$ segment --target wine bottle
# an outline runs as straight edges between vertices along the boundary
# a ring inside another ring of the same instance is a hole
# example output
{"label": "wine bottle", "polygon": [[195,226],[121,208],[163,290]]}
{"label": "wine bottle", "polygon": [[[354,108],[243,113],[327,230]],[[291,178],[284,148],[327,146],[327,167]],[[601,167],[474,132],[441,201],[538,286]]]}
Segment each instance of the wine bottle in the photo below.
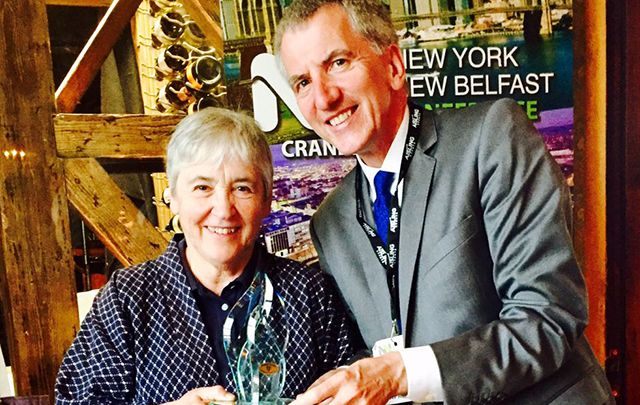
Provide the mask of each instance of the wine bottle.
{"label": "wine bottle", "polygon": [[223,67],[222,66],[218,59],[210,55],[205,55],[192,60],[186,68],[186,85],[190,90],[205,93],[214,89],[220,82],[222,78]]}
{"label": "wine bottle", "polygon": [[196,112],[208,107],[220,107],[224,105],[223,98],[224,94],[206,94],[200,98],[195,100],[194,102],[189,105],[187,112],[189,114]]}
{"label": "wine bottle", "polygon": [[173,79],[166,86],[160,89],[156,102],[156,107],[159,112],[177,112],[183,110],[193,98],[183,81],[178,79]]}
{"label": "wine bottle", "polygon": [[169,9],[174,8],[180,5],[176,0],[149,0],[149,4],[151,15],[155,17],[163,11]]}
{"label": "wine bottle", "polygon": [[190,60],[194,60],[202,56],[207,56],[205,55],[211,56],[217,59],[219,59],[215,48],[207,45],[193,46],[186,42],[185,45],[189,50]]}
{"label": "wine bottle", "polygon": [[158,55],[156,67],[156,77],[160,80],[166,77],[172,77],[182,72],[188,64],[189,60],[189,53],[187,49],[180,44],[175,44],[163,49]]}
{"label": "wine bottle", "polygon": [[204,34],[198,25],[193,21],[188,21],[186,25],[185,31],[183,35],[183,41],[187,42],[192,45],[196,46],[202,46],[206,39]]}
{"label": "wine bottle", "polygon": [[159,49],[164,45],[172,44],[178,40],[183,33],[185,28],[185,20],[182,14],[174,10],[170,10],[162,14],[156,21],[154,25],[154,30],[152,34],[152,43],[154,47]]}

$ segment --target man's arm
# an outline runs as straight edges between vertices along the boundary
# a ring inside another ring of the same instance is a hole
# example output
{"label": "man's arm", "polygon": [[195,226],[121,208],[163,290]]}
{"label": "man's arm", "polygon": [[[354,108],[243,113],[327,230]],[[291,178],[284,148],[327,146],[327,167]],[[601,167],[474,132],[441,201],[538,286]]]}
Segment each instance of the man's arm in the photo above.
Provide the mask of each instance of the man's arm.
{"label": "man's arm", "polygon": [[432,344],[441,372],[447,403],[466,403],[478,398],[494,398],[512,395],[544,379],[560,368],[581,336],[587,321],[586,295],[584,281],[574,256],[570,231],[571,212],[570,196],[558,167],[549,154],[540,136],[514,101],[499,100],[488,108],[477,145],[477,169],[482,218],[492,261],[495,290],[502,304],[498,319],[454,337]]}
{"label": "man's arm", "polygon": [[[399,395],[404,395],[407,391],[407,382],[404,364],[402,358],[399,353],[390,353],[377,358],[363,357],[363,350],[355,355],[360,359],[347,367],[342,367],[328,372],[321,376],[305,393],[298,396],[292,405],[318,404],[329,398],[333,398],[336,403],[351,403],[359,401],[364,404],[385,404],[388,398]],[[312,221],[310,227],[310,233],[319,258],[322,269],[327,269],[327,264],[321,244],[315,232]]]}

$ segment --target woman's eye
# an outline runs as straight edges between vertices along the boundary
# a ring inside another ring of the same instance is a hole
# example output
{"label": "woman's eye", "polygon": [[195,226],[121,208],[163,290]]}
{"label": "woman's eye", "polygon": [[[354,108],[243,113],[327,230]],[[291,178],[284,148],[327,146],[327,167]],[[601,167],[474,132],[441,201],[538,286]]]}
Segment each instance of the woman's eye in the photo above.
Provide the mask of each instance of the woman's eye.
{"label": "woman's eye", "polygon": [[235,187],[233,191],[235,196],[243,198],[247,198],[251,197],[254,193],[254,191],[252,187],[245,185],[239,185]]}
{"label": "woman's eye", "polygon": [[206,185],[197,185],[195,186],[194,187],[194,191],[204,192],[210,190],[210,187]]}

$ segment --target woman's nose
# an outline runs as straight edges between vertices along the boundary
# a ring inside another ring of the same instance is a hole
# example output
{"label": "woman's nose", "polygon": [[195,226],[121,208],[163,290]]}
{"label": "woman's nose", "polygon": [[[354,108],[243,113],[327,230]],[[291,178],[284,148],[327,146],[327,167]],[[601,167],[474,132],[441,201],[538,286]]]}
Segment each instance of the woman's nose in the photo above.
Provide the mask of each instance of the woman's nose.
{"label": "woman's nose", "polygon": [[212,196],[210,200],[212,205],[211,208],[213,212],[217,217],[222,218],[226,218],[231,217],[234,213],[235,209],[235,205],[233,199],[233,195],[225,190],[216,189]]}

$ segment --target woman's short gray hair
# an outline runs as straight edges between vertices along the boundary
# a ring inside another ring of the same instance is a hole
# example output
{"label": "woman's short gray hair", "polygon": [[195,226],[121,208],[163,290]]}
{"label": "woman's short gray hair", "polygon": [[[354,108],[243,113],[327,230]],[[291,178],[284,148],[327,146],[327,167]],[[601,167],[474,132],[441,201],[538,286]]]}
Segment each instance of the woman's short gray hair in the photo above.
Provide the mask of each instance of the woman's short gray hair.
{"label": "woman's short gray hair", "polygon": [[262,179],[266,200],[270,200],[273,180],[273,170],[272,157],[268,143],[264,134],[258,126],[255,120],[246,114],[225,109],[209,107],[197,112],[182,119],[172,134],[166,150],[166,170],[171,190],[174,193],[178,177],[183,167],[189,165],[210,162],[217,166],[232,159],[237,159],[256,168]]}
{"label": "woman's short gray hair", "polygon": [[290,30],[298,27],[306,22],[322,7],[330,5],[336,5],[342,7],[348,15],[353,29],[369,41],[373,49],[379,54],[383,53],[390,45],[397,44],[398,38],[392,22],[389,9],[379,0],[294,0],[291,5],[286,8],[276,30],[274,41],[275,54],[279,56],[284,34]]}

